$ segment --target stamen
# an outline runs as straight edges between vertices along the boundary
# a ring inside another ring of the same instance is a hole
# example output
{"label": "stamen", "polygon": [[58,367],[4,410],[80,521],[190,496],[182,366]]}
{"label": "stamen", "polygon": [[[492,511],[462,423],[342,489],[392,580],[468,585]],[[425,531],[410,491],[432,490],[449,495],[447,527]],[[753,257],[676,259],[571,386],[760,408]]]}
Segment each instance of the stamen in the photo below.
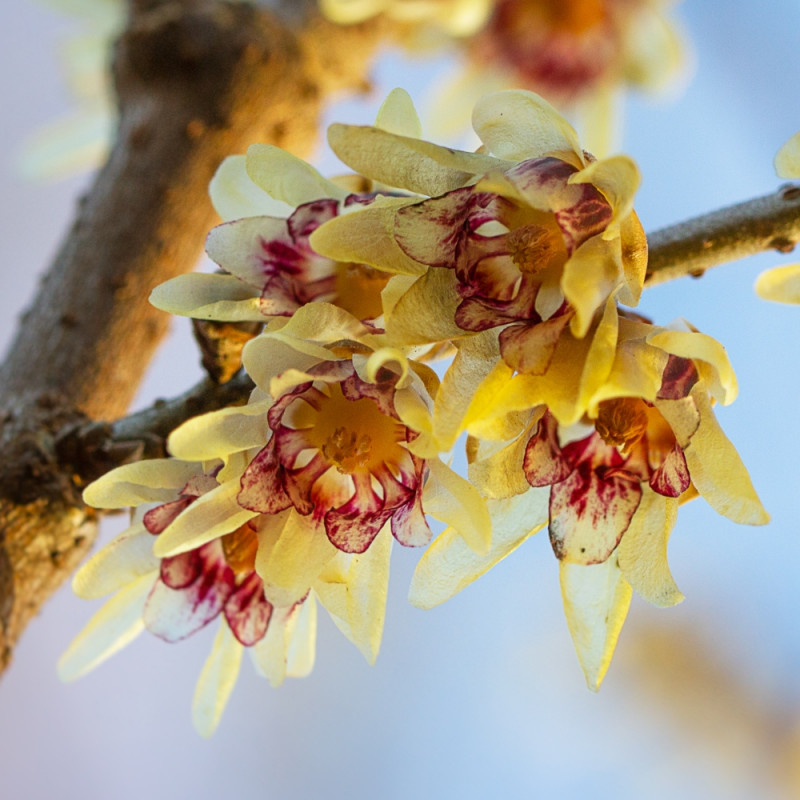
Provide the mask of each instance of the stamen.
{"label": "stamen", "polygon": [[324,456],[331,462],[336,465],[340,472],[351,474],[359,468],[364,468],[369,460],[372,443],[370,436],[366,434],[360,435],[344,427],[337,427],[334,432],[322,445],[321,450]]}
{"label": "stamen", "polygon": [[595,423],[595,428],[604,441],[609,445],[621,448],[623,452],[627,450],[641,438],[647,430],[648,420],[647,407],[640,398],[620,398],[600,402],[598,417]]}
{"label": "stamen", "polygon": [[543,226],[537,225],[529,225],[518,228],[508,235],[508,248],[510,257],[522,272],[533,274],[548,266],[556,250],[556,243],[553,239],[553,233]]}

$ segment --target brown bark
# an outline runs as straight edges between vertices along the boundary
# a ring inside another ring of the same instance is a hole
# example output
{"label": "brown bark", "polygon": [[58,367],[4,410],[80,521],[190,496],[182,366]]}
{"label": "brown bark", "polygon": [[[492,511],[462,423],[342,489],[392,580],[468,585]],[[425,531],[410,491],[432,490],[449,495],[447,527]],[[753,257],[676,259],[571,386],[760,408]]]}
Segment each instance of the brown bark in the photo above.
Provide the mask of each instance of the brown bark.
{"label": "brown bark", "polygon": [[[131,0],[129,23],[116,48],[115,78],[120,110],[119,134],[108,162],[79,206],[75,222],[20,327],[0,372],[0,670],[8,663],[17,636],[51,593],[71,572],[95,539],[94,512],[80,503],[81,465],[74,463],[82,448],[65,447],[64,429],[74,430],[84,419],[112,419],[125,412],[167,324],[168,316],[151,307],[146,299],[155,284],[194,268],[207,232],[217,220],[206,195],[208,183],[221,159],[259,140],[306,151],[317,136],[320,107],[326,93],[335,88],[363,86],[367,64],[380,30],[368,24],[341,30],[315,18],[294,29],[266,10],[220,0]],[[111,461],[129,454],[124,445],[106,452]]]}

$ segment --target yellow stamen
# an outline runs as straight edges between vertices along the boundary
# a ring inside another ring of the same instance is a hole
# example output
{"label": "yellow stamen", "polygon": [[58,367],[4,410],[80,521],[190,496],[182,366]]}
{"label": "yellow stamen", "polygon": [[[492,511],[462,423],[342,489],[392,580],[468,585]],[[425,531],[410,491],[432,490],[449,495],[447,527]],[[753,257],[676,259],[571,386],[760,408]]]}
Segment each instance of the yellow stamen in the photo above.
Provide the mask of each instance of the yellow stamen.
{"label": "yellow stamen", "polygon": [[522,272],[533,274],[541,270],[549,265],[558,248],[558,243],[555,239],[553,232],[540,225],[533,224],[518,228],[510,233],[508,237],[509,256]]}
{"label": "yellow stamen", "polygon": [[598,433],[607,444],[627,450],[641,438],[647,430],[648,422],[647,405],[640,398],[618,398],[611,400],[607,400],[600,403],[598,416],[595,422],[595,427]]}

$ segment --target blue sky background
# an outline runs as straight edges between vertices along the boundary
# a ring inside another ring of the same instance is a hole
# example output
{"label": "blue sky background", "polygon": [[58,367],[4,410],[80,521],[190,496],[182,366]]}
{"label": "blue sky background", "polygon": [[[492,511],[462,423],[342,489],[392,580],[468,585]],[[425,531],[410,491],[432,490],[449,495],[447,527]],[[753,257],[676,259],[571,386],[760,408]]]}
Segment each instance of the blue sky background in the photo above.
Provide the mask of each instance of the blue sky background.
{"label": "blue sky background", "polygon": [[[16,799],[258,796],[283,800],[397,798],[571,797],[726,800],[800,797],[800,543],[798,539],[798,342],[800,307],[767,304],[754,297],[751,284],[761,270],[792,259],[775,253],[718,268],[699,280],[686,279],[647,291],[640,310],[658,322],[684,317],[725,344],[738,375],[741,397],[717,416],[742,456],[773,522],[765,528],[739,527],[719,517],[700,500],[683,507],[669,547],[672,571],[687,600],[664,611],[635,598],[609,674],[599,694],[586,690],[561,611],[557,567],[545,535],[538,535],[472,587],[438,609],[422,613],[404,601],[417,553],[396,547],[385,638],[377,666],[370,668],[327,620],[321,620],[317,664],[311,677],[271,690],[246,661],[217,735],[204,742],[192,730],[189,712],[193,687],[214,635],[208,630],[177,646],[144,636],[84,680],[65,687],[56,679],[55,661],[95,609],[63,588],[30,626],[0,687],[0,771],[3,796]],[[713,3],[689,0],[678,9],[696,51],[697,75],[681,98],[663,106],[641,98],[628,101],[625,150],[637,160],[645,178],[635,206],[647,230],[774,190],[773,153],[800,125],[800,6],[794,1]],[[0,35],[0,94],[5,112],[0,134],[2,293],[0,341],[4,344],[64,231],[86,177],[49,185],[23,183],[13,165],[26,134],[69,107],[54,48],[70,26],[52,12],[24,0],[7,0]],[[139,398],[140,405],[183,390],[199,374],[185,321],[178,321]],[[401,83],[419,100],[435,65],[409,65],[394,55],[378,66],[377,82],[385,90]],[[377,91],[356,108],[348,102],[330,117],[352,122],[372,118],[384,91]]]}

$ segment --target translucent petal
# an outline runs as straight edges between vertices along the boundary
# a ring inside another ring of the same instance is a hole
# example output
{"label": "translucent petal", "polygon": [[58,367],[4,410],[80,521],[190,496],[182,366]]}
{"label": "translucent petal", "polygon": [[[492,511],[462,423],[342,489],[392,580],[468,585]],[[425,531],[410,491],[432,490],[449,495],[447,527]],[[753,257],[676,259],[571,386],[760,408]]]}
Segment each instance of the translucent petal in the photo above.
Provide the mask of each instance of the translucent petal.
{"label": "translucent petal", "polygon": [[755,284],[755,292],[764,299],[778,302],[800,304],[800,264],[793,264],[774,268],[762,273],[758,278]]}
{"label": "translucent petal", "polygon": [[576,132],[556,110],[540,96],[528,91],[509,90],[485,95],[475,105],[472,120],[473,128],[491,153],[500,158],[515,161],[520,161],[552,154],[576,154],[582,161],[582,150]]}
{"label": "translucent petal", "polygon": [[509,498],[528,491],[530,487],[523,470],[523,461],[528,441],[529,435],[523,434],[510,444],[488,458],[474,462],[469,467],[469,474],[470,480],[484,494],[494,498]]}
{"label": "translucent petal", "polygon": [[255,447],[263,447],[270,438],[267,413],[272,404],[271,399],[242,406],[229,407],[189,419],[170,434],[167,445],[169,452],[178,458],[199,461],[210,460]]}
{"label": "translucent petal", "polygon": [[205,738],[210,737],[216,729],[237,679],[242,657],[243,648],[233,635],[227,625],[223,621],[216,637],[210,654],[202,670],[195,689],[192,706],[192,721],[198,733]]}
{"label": "translucent petal", "polygon": [[155,287],[151,293],[149,301],[157,308],[169,313],[201,319],[223,321],[250,321],[263,322],[267,319],[260,310],[258,292],[232,275],[194,273],[175,277]]}
{"label": "translucent petal", "polygon": [[212,204],[224,222],[245,217],[268,215],[272,216],[287,217],[291,214],[293,207],[272,197],[250,179],[246,169],[246,157],[242,155],[236,155],[225,158],[218,168],[209,185],[209,192]]}
{"label": "translucent petal", "polygon": [[303,598],[329,561],[339,552],[329,541],[321,521],[315,521],[312,516],[305,517],[292,510],[286,517],[286,521],[276,541],[271,547],[260,546],[256,560],[256,571],[264,582],[266,596],[275,606],[289,606]]}
{"label": "translucent petal", "polygon": [[294,208],[312,201],[325,198],[344,200],[349,192],[323,177],[319,172],[306,162],[275,146],[264,144],[253,144],[248,149],[246,157],[246,170],[252,181],[272,197]]}
{"label": "translucent petal", "polygon": [[401,88],[395,88],[388,95],[382,104],[378,112],[375,123],[375,127],[402,136],[414,138],[422,138],[422,126],[412,100],[408,92]]}
{"label": "translucent petal", "polygon": [[317,626],[317,604],[313,590],[296,611],[286,657],[286,674],[290,677],[298,678],[307,676],[312,670],[315,662]]}
{"label": "translucent petal", "polygon": [[175,499],[176,491],[184,487],[189,479],[203,472],[200,465],[171,459],[150,459],[116,468],[89,485],[84,492],[83,499],[88,505],[100,508],[122,508],[152,502],[167,502]]}
{"label": "translucent petal", "polygon": [[738,393],[738,384],[724,346],[712,337],[698,332],[674,330],[663,330],[647,337],[647,342],[652,345],[677,356],[703,362],[711,368],[702,370],[703,364],[698,365],[702,376],[707,381],[707,387],[713,397],[724,406],[734,401]]}
{"label": "translucent petal", "polygon": [[614,556],[603,563],[590,566],[560,562],[560,578],[563,604],[571,636],[589,688],[593,691],[598,690],[608,668],[630,605],[632,590],[622,574]]}
{"label": "translucent petal", "polygon": [[157,537],[154,548],[155,554],[161,558],[174,556],[196,548],[238,528],[257,515],[257,513],[240,507],[236,501],[240,488],[239,481],[232,480],[224,483],[215,489],[199,497],[190,505]]}
{"label": "translucent petal", "polygon": [[800,132],[798,132],[782,145],[775,157],[774,162],[775,170],[780,177],[792,179],[800,178]]}
{"label": "translucent petal", "polygon": [[146,599],[155,580],[156,575],[143,575],[121,590],[98,611],[83,630],[73,641],[59,660],[58,671],[61,680],[71,681],[90,671],[129,643],[144,630],[142,615]]}
{"label": "translucent petal", "polygon": [[94,599],[119,590],[144,575],[150,575],[154,581],[161,561],[153,554],[154,538],[140,522],[124,531],[91,557],[73,576],[72,587],[77,596],[87,599]]}
{"label": "translucent petal", "polygon": [[488,501],[494,531],[490,551],[484,555],[478,555],[454,529],[448,529],[433,541],[421,558],[413,575],[409,595],[410,603],[421,608],[431,608],[449,599],[482,575],[516,549],[525,539],[534,534],[546,524],[548,516],[549,487],[542,487],[510,499]]}
{"label": "translucent petal", "polygon": [[425,487],[423,498],[423,509],[458,532],[469,546],[479,555],[484,555],[489,552],[492,538],[492,525],[487,506],[477,489],[438,459],[434,458],[427,461],[430,472],[430,477]]}
{"label": "translucent petal", "polygon": [[719,513],[736,522],[754,525],[765,524],[770,520],[756,493],[746,469],[733,445],[724,434],[715,417],[709,401],[702,386],[698,385],[692,392],[700,414],[700,424],[684,453],[693,484],[708,503]]}
{"label": "translucent petal", "polygon": [[378,197],[371,205],[358,208],[327,221],[311,234],[309,242],[314,251],[321,255],[338,261],[366,264],[388,272],[406,275],[422,275],[428,267],[408,256],[395,241],[394,232],[396,211],[404,206],[417,202],[418,198]]}
{"label": "translucent petal", "polygon": [[335,154],[346,164],[357,172],[391,187],[401,188],[421,195],[436,196],[466,185],[485,172],[507,166],[493,157],[439,146],[416,138],[401,136],[373,127],[337,124],[328,127],[328,141]]}
{"label": "translucent petal", "polygon": [[643,495],[639,506],[617,550],[618,563],[624,577],[639,594],[652,604],[662,607],[675,605],[684,599],[670,572],[667,560],[667,543],[677,517],[678,499],[662,496],[643,485]]}

